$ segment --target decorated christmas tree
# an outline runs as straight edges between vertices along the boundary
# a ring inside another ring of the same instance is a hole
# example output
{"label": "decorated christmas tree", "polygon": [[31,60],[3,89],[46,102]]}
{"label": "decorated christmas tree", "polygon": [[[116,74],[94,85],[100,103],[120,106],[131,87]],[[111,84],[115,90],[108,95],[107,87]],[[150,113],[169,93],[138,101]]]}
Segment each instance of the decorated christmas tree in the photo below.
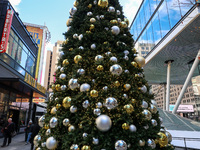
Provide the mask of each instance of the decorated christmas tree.
{"label": "decorated christmas tree", "polygon": [[74,2],[74,6],[70,11],[70,17],[67,22],[68,30],[65,34],[66,39],[59,54],[59,59],[55,77],[56,77],[55,83],[51,85],[53,92],[50,96],[47,108],[47,113],[39,119],[39,124],[42,128],[39,133],[34,139],[34,143],[38,150],[54,149],[63,150],[126,150],[128,149],[133,150],[164,149],[168,150],[173,149],[170,143],[172,139],[171,134],[161,127],[162,120],[159,116],[153,95],[149,92],[150,88],[145,79],[142,68],[145,64],[145,59],[139,56],[133,46],[134,42],[128,28],[129,20],[123,16],[122,8],[117,0],[78,0]]}

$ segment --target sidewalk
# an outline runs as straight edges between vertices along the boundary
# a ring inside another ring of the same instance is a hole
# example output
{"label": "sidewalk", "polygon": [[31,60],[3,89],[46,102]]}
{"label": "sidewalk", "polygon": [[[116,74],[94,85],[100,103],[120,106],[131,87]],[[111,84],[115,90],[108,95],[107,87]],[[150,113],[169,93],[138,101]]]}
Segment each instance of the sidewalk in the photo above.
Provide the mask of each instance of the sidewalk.
{"label": "sidewalk", "polygon": [[[5,147],[0,147],[0,149],[3,150],[30,150],[31,144],[25,145],[25,140],[24,142],[25,138],[25,134],[20,134],[16,135],[16,136],[12,138],[12,141],[10,145]],[[3,138],[0,138],[0,146],[3,144]]]}

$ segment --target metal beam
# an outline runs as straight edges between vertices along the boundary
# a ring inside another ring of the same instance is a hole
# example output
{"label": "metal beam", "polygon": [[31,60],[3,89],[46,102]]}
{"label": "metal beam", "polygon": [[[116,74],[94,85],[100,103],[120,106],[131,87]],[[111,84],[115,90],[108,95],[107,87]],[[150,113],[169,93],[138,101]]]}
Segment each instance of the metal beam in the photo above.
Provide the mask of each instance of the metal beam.
{"label": "metal beam", "polygon": [[167,87],[166,96],[166,111],[169,111],[169,107],[170,97],[170,77],[171,65],[172,61],[168,61],[167,64],[168,64],[167,71],[167,85],[166,89]]}

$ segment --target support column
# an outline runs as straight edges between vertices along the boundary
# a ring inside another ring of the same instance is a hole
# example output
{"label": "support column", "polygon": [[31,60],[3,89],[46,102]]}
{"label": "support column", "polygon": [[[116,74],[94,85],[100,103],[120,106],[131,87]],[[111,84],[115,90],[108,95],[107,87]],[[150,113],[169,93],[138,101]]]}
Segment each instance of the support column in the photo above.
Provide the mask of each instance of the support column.
{"label": "support column", "polygon": [[166,83],[162,86],[164,87],[163,96],[163,109],[165,112],[166,108]]}
{"label": "support column", "polygon": [[167,87],[166,96],[166,111],[169,111],[169,107],[170,97],[170,79],[171,65],[172,61],[170,60],[165,62],[168,64],[167,71],[167,85],[166,89]]}
{"label": "support column", "polygon": [[179,105],[180,105],[181,101],[187,87],[189,82],[191,79],[194,72],[196,68],[199,63],[200,53],[200,49],[199,51],[192,66],[188,75],[181,91],[176,103],[174,108],[172,112],[174,114],[175,114],[177,110]]}

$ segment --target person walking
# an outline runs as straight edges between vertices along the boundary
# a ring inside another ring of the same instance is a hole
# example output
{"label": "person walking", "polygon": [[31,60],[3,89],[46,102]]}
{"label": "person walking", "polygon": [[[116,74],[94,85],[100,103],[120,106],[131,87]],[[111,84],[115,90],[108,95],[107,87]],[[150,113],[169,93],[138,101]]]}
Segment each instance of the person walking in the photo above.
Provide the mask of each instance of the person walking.
{"label": "person walking", "polygon": [[31,129],[32,134],[31,135],[30,141],[31,145],[31,150],[33,150],[34,146],[33,139],[34,141],[34,138],[38,133],[40,129],[40,126],[38,125],[38,121],[37,119],[34,125]]}
{"label": "person walking", "polygon": [[32,127],[33,129],[34,123],[33,125],[31,120],[30,120],[26,129],[26,133],[28,134],[26,142],[25,146],[26,145],[28,144],[31,137],[32,131]]}
{"label": "person walking", "polygon": [[5,147],[7,142],[7,138],[8,140],[8,144],[7,145],[8,147],[11,142],[12,136],[12,134],[15,130],[15,125],[12,121],[12,118],[9,118],[7,123],[5,123],[3,130],[3,137],[4,135],[3,145],[0,147]]}

